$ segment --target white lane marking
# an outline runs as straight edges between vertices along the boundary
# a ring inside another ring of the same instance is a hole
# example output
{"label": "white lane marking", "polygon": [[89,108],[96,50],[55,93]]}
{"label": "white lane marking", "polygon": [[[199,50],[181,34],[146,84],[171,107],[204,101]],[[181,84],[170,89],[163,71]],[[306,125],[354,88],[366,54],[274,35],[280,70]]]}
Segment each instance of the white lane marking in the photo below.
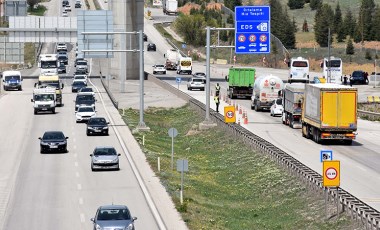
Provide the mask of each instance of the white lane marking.
{"label": "white lane marking", "polygon": [[79,190],[83,189],[82,188],[81,184],[77,184],[77,189]]}
{"label": "white lane marking", "polygon": [[83,205],[84,202],[82,197],[80,197],[79,200],[79,204],[82,205]]}
{"label": "white lane marking", "polygon": [[73,142],[76,142],[76,138],[73,138]]}
{"label": "white lane marking", "polygon": [[75,162],[74,164],[77,168],[79,164],[78,163],[78,162]]}
{"label": "white lane marking", "polygon": [[366,172],[368,170],[358,165],[355,166],[361,170]]}
{"label": "white lane marking", "polygon": [[80,214],[80,219],[83,224],[85,221],[85,217],[83,213]]}
{"label": "white lane marking", "polygon": [[76,152],[74,155],[74,158],[78,158],[76,157],[78,156]]}
{"label": "white lane marking", "polygon": [[80,175],[79,172],[77,172],[75,173],[76,177],[78,177],[79,179]]}

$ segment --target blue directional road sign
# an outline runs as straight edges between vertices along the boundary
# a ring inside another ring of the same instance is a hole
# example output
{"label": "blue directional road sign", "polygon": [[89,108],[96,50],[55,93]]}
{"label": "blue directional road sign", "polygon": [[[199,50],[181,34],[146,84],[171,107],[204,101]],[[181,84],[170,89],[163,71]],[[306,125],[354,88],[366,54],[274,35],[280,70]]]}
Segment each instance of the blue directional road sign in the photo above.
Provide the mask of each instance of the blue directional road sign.
{"label": "blue directional road sign", "polygon": [[320,153],[320,160],[321,162],[325,161],[329,161],[333,160],[333,154],[332,150],[321,150]]}
{"label": "blue directional road sign", "polygon": [[177,84],[181,83],[181,78],[180,77],[176,77],[176,83],[179,83]]}
{"label": "blue directional road sign", "polygon": [[270,6],[236,6],[235,9],[235,54],[266,54],[270,53]]}

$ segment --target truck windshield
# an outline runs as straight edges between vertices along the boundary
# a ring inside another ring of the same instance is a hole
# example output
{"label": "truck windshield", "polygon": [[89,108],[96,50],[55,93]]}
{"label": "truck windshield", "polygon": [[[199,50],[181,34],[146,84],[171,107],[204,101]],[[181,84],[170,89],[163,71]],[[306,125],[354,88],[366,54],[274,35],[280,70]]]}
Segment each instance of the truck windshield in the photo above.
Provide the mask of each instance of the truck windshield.
{"label": "truck windshield", "polygon": [[181,66],[191,66],[191,61],[181,61]]}
{"label": "truck windshield", "polygon": [[57,68],[57,61],[41,61],[41,68]]}
{"label": "truck windshield", "polygon": [[60,89],[60,85],[59,82],[43,82],[45,81],[41,82],[40,80],[39,85],[47,85],[53,87],[57,89]]}
{"label": "truck windshield", "polygon": [[308,67],[308,63],[304,61],[294,61],[293,63],[293,67]]}
{"label": "truck windshield", "polygon": [[20,81],[21,77],[19,76],[5,76],[4,79],[6,81],[12,81],[13,80]]}
{"label": "truck windshield", "polygon": [[340,67],[341,65],[341,60],[330,60],[330,66],[328,61],[326,61],[326,67]]}
{"label": "truck windshield", "polygon": [[83,101],[95,101],[95,99],[93,95],[77,95],[76,101],[78,102]]}
{"label": "truck windshield", "polygon": [[34,100],[37,101],[50,101],[54,100],[54,95],[52,94],[36,94],[38,95],[34,95]]}

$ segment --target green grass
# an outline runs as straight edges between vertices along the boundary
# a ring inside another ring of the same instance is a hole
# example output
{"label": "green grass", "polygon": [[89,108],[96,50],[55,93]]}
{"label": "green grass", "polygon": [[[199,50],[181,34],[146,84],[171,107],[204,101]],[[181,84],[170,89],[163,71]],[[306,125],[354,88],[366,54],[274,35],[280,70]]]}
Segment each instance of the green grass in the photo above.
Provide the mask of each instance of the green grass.
{"label": "green grass", "polygon": [[[321,194],[311,193],[306,190],[303,184],[280,168],[265,155],[252,151],[240,141],[233,138],[222,129],[216,128],[200,132],[192,128],[204,119],[188,106],[172,109],[164,109],[150,108],[145,112],[144,121],[152,131],[133,134],[140,144],[142,144],[142,135],[145,134],[145,144],[142,148],[151,166],[167,190],[190,229],[211,229],[215,230],[224,229],[238,230],[245,229],[353,229],[354,223],[343,215],[337,222],[334,218],[328,221],[324,221],[324,199]],[[189,163],[189,172],[185,174],[184,185],[184,204],[180,205],[179,199],[180,179],[180,173],[171,170],[171,138],[167,135],[170,127],[175,127],[179,134],[175,139],[175,159],[187,159]],[[139,119],[139,114],[137,110],[127,109],[123,118],[131,130],[137,126]],[[157,172],[157,160],[159,156],[161,161],[161,171]],[[330,205],[331,210],[336,206]]]}
{"label": "green grass", "polygon": [[25,43],[24,48],[24,63],[26,64],[31,63],[33,66],[35,63],[35,47],[34,43]]}
{"label": "green grass", "polygon": [[37,5],[39,6],[35,9],[30,8],[32,7],[28,7],[28,13],[31,15],[40,16],[44,16],[45,12],[47,9],[46,7],[42,5]]}

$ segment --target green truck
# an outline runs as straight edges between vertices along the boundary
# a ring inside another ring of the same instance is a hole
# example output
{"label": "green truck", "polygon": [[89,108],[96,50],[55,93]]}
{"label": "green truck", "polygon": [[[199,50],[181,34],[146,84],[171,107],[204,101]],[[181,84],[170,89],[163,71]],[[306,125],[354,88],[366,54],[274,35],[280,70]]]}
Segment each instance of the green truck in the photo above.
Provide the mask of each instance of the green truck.
{"label": "green truck", "polygon": [[251,98],[253,92],[253,88],[255,77],[255,70],[254,68],[232,67],[231,67],[228,74],[225,78],[228,83],[228,97],[232,99],[239,97],[242,97]]}

